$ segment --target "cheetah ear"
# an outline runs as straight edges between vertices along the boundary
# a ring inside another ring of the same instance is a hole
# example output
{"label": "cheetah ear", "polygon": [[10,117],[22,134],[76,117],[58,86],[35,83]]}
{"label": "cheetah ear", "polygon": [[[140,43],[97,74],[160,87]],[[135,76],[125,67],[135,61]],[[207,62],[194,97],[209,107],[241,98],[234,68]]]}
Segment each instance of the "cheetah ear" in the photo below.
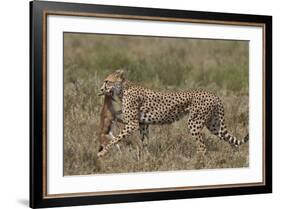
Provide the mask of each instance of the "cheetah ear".
{"label": "cheetah ear", "polygon": [[119,69],[115,71],[117,72],[116,73],[122,81],[125,79],[125,74],[123,69]]}

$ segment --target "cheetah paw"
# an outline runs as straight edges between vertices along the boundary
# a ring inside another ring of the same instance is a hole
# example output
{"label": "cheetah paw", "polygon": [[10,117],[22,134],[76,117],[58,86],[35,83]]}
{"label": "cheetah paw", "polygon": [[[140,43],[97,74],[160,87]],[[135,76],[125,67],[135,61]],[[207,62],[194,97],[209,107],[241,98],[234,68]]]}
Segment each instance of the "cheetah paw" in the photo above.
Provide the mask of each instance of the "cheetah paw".
{"label": "cheetah paw", "polygon": [[98,152],[97,156],[100,158],[104,156],[106,153],[106,151],[105,153],[102,149],[102,151]]}

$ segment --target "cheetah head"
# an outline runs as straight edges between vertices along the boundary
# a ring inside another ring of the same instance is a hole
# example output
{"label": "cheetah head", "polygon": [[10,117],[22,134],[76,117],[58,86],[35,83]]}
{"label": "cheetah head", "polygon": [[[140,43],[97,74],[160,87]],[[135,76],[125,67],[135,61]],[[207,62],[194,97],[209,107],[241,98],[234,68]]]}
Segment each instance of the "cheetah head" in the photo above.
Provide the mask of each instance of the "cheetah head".
{"label": "cheetah head", "polygon": [[116,96],[120,95],[122,88],[122,84],[125,79],[124,76],[124,71],[122,70],[116,70],[116,71],[112,73],[106,77],[102,86],[100,89],[100,91],[99,95],[111,95],[109,96],[118,95]]}

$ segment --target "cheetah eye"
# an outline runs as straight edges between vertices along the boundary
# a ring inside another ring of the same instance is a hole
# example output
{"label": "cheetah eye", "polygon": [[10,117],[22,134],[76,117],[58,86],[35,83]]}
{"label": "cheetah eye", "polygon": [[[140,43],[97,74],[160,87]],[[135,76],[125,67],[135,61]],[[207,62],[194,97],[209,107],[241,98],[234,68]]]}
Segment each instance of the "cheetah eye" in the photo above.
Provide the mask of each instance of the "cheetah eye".
{"label": "cheetah eye", "polygon": [[108,85],[115,83],[111,81],[105,81],[106,84],[110,84]]}

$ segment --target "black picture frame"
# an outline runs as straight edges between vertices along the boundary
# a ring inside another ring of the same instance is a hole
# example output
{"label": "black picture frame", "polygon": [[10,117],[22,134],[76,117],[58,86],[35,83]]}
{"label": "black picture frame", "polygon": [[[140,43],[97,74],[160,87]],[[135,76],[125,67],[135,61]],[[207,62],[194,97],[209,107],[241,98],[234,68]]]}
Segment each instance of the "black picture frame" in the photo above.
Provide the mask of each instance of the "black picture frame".
{"label": "black picture frame", "polygon": [[[129,202],[162,200],[221,196],[268,193],[272,193],[272,16],[267,16],[238,14],[207,12],[161,9],[98,5],[86,4],[35,1],[30,3],[30,207],[35,208],[97,204]],[[48,14],[59,14],[75,16],[80,16],[86,14],[106,15],[115,16],[124,16],[135,19],[143,18],[147,19],[154,18],[164,21],[174,20],[181,21],[190,20],[188,21],[224,24],[241,23],[242,25],[261,24],[264,28],[264,67],[265,71],[264,78],[264,103],[265,107],[264,120],[265,153],[264,158],[264,185],[247,185],[236,187],[210,188],[188,189],[148,192],[123,193],[115,194],[63,196],[46,196],[46,172],[43,167],[46,166],[45,150],[46,142],[45,140],[47,127],[46,124],[46,94],[47,90],[45,73],[46,69],[46,62],[44,58],[46,55],[46,46],[44,43],[47,29],[45,19]]]}

